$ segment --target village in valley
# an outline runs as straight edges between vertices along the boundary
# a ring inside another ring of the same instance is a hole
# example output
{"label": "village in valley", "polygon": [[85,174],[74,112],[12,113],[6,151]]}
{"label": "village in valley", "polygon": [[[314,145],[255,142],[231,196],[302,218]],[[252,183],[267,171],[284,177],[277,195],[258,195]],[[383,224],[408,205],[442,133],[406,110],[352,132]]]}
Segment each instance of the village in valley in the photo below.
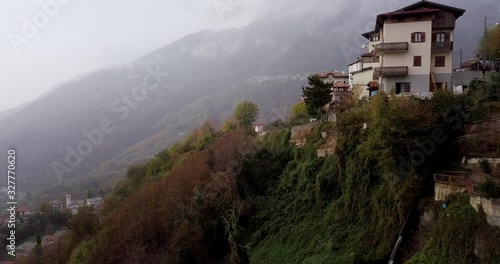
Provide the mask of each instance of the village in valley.
{"label": "village in valley", "polygon": [[[100,195],[85,199],[73,200],[70,193],[66,193],[65,201],[61,200],[52,200],[42,205],[39,210],[33,209],[24,205],[16,206],[16,226],[19,234],[21,234],[17,242],[16,251],[16,256],[25,256],[31,253],[37,246],[44,247],[50,246],[62,239],[67,232],[67,228],[64,223],[70,215],[76,215],[81,208],[86,207],[95,209],[97,213],[103,204],[104,198]],[[40,221],[47,221],[52,222],[45,226],[43,232],[39,233],[34,233],[29,226],[38,226]],[[0,219],[0,228],[7,228],[9,223],[9,217],[5,216]],[[26,228],[26,232],[22,231]],[[26,237],[23,238],[23,233]]]}

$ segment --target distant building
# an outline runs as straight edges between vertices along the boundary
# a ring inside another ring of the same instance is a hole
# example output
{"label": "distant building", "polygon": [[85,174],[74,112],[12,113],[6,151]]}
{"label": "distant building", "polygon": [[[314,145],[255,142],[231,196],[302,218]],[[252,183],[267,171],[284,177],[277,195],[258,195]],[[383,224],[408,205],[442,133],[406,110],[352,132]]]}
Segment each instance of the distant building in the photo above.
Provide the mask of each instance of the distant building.
{"label": "distant building", "polygon": [[352,93],[349,89],[350,87],[348,83],[340,82],[341,81],[334,83],[333,86],[332,91],[333,89],[332,96],[332,103],[334,107],[339,105],[349,99],[352,98]]}
{"label": "distant building", "polygon": [[254,129],[256,133],[263,133],[265,132],[266,124],[264,123],[257,123],[256,125],[255,123]]}
{"label": "distant building", "polygon": [[99,209],[103,202],[103,198],[101,196],[97,196],[93,198],[89,199],[81,200],[73,200],[72,201],[71,196],[68,192],[66,195],[66,208],[74,215],[78,213],[79,208],[86,206],[92,207],[98,209]]}
{"label": "distant building", "polygon": [[103,201],[103,198],[100,196],[98,195],[93,198],[85,200],[85,205],[88,206],[93,207],[97,209],[99,209],[99,208]]}
{"label": "distant building", "polygon": [[52,209],[55,210],[62,210],[64,207],[64,202],[57,200],[53,200],[48,203],[50,204]]}
{"label": "distant building", "polygon": [[19,216],[29,215],[31,213],[29,208],[26,206],[20,206],[16,208],[16,214]]}
{"label": "distant building", "polygon": [[379,56],[375,55],[374,46],[379,43],[379,39],[378,35],[373,32],[369,32],[362,35],[369,40],[368,48],[369,52],[362,55],[354,62],[349,65],[350,87],[351,90],[357,93],[360,99],[372,96],[378,94],[378,79],[375,78],[374,73],[374,69],[380,66],[379,60]]}
{"label": "distant building", "polygon": [[330,71],[328,72],[322,72],[314,74],[324,81],[326,83],[332,84],[335,83],[340,82],[345,83],[349,83],[349,76],[344,72],[334,71]]}

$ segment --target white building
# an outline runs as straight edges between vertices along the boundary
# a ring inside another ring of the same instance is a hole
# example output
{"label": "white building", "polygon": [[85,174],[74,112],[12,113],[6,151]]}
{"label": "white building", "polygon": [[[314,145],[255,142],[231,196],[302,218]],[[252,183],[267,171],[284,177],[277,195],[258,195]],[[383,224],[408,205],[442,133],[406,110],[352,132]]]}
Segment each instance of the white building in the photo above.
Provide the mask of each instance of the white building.
{"label": "white building", "polygon": [[255,125],[254,129],[256,133],[264,133],[265,131],[266,124],[264,123],[259,123],[255,124]]}
{"label": "white building", "polygon": [[72,214],[74,215],[78,212],[79,208],[86,206],[95,207],[93,208],[99,209],[102,203],[103,203],[103,199],[101,196],[97,196],[93,198],[89,199],[81,200],[71,200],[71,196],[68,192],[66,195],[66,208],[71,211]]}
{"label": "white building", "polygon": [[328,71],[330,72],[326,72],[316,73],[315,75],[322,79],[325,83],[333,84],[336,83],[340,82],[343,83],[348,83],[349,81],[349,77],[345,72],[333,71]]}
{"label": "white building", "polygon": [[[374,69],[379,67],[379,57],[375,55],[375,53],[372,49],[371,51],[360,56],[357,61],[349,65],[350,88],[354,93],[358,94],[359,98],[365,98],[377,94],[378,90],[378,81],[374,77]],[[376,42],[369,41],[369,46],[373,47]],[[367,38],[371,40],[372,39],[369,35]],[[362,35],[365,36],[366,33]]]}
{"label": "white building", "polygon": [[[373,79],[379,83],[371,83],[372,95],[381,90],[388,92],[393,91],[397,94],[410,94],[422,97],[428,97],[437,89],[451,89],[452,85],[453,61],[453,46],[455,21],[464,14],[465,10],[428,1],[421,1],[393,12],[378,15],[374,31],[363,34],[369,41],[369,52],[374,54],[374,62],[378,56],[379,65],[362,63],[357,65],[351,64],[350,71],[353,78],[352,85],[365,83],[369,78],[369,73],[373,68]],[[357,75],[365,71],[366,75]],[[369,90],[368,83],[365,85]]]}

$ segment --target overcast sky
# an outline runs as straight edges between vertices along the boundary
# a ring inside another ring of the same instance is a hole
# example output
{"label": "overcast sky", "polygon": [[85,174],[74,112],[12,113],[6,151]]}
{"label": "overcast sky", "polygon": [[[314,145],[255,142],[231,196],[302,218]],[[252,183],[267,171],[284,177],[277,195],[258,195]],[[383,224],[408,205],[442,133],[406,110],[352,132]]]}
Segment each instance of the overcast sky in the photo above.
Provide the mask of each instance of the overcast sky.
{"label": "overcast sky", "polygon": [[[252,21],[258,14],[255,10],[260,9],[261,0],[249,0],[245,2],[236,0],[64,0],[1,0],[0,5],[0,88],[2,93],[0,97],[0,111],[7,109],[36,98],[54,86],[77,75],[104,67],[129,62],[188,34],[204,29],[217,29],[239,27]],[[32,31],[22,32],[27,20],[32,22],[36,16],[38,33],[30,35]],[[59,8],[50,6],[47,12],[38,2],[50,3],[55,2]],[[229,10],[230,6],[224,3],[231,3],[236,6]],[[215,4],[221,9],[216,12]],[[240,11],[244,5],[245,12]],[[219,15],[224,13],[224,19]]]}
{"label": "overcast sky", "polygon": [[[334,15],[353,3],[368,11],[374,4],[379,10],[383,6],[391,6],[391,3],[407,4],[415,1],[408,0],[366,1],[340,0],[336,1],[316,0],[302,1],[294,0],[106,0],[1,0],[0,4],[0,92],[0,112],[36,98],[57,84],[83,73],[101,68],[129,62],[188,34],[204,29],[220,29],[244,26],[266,12],[285,9],[294,12],[303,12],[306,8],[318,12],[318,16]],[[462,3],[462,0],[444,0],[443,2]],[[40,3],[56,3],[56,7],[49,4],[44,8]],[[475,0],[480,2],[497,0]]]}

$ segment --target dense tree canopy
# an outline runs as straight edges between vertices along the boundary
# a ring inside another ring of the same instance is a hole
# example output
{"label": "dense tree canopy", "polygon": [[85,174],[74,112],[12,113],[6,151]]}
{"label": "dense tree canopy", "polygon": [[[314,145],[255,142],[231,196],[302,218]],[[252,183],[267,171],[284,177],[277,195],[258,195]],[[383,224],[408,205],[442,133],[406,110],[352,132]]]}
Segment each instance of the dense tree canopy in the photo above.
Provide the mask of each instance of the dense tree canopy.
{"label": "dense tree canopy", "polygon": [[298,118],[296,119],[303,118],[304,118],[308,116],[308,110],[306,105],[305,102],[300,102],[293,106],[292,111],[292,118]]}
{"label": "dense tree canopy", "polygon": [[258,115],[259,111],[258,106],[253,103],[249,101],[245,101],[237,105],[234,111],[234,116],[238,123],[241,127],[249,127],[256,119]]}
{"label": "dense tree canopy", "polygon": [[486,38],[482,40],[482,42],[480,46],[480,53],[483,54],[483,50],[484,50],[484,54],[487,60],[495,60],[500,58],[500,24],[495,26],[488,29]]}

